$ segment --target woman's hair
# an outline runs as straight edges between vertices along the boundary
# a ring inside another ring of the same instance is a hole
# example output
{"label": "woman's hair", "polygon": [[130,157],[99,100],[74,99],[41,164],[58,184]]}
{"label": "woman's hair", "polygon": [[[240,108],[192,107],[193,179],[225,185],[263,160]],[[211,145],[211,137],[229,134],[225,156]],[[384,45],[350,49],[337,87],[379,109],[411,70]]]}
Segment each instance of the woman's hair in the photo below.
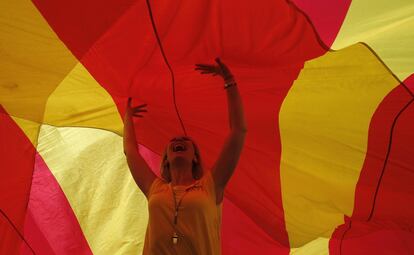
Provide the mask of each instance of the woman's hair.
{"label": "woman's hair", "polygon": [[[198,147],[192,139],[190,139],[193,145],[195,154],[195,159],[196,157],[197,162],[192,161],[192,173],[194,180],[198,180],[202,178],[204,173],[203,172],[202,161],[200,156],[200,152]],[[163,179],[168,182],[168,183],[172,181],[171,176],[169,165],[169,163],[167,159],[167,155],[168,145],[167,145],[163,153],[160,168],[161,175],[162,179]]]}

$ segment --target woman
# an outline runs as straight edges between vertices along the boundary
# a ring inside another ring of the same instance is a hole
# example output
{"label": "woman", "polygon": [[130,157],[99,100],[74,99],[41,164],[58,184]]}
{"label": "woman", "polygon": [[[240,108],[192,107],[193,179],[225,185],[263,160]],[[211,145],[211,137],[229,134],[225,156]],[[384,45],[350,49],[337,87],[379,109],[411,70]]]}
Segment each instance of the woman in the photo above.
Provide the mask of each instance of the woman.
{"label": "woman", "polygon": [[243,112],[242,103],[234,77],[226,66],[217,57],[216,61],[217,65],[205,65],[197,64],[195,69],[204,74],[220,75],[224,80],[224,87],[227,94],[230,128],[230,132],[220,154],[211,171],[203,172],[200,155],[197,146],[189,137],[179,136],[172,139],[167,146],[162,159],[161,168],[162,178],[158,178],[150,169],[138,151],[132,117],[143,117],[142,113],[146,111],[146,104],[131,108],[131,99],[128,100],[128,105],[125,116],[124,139],[124,148],[129,168],[136,183],[148,199],[149,219],[146,235],[143,255],[165,255],[169,254],[186,255],[215,255],[220,254],[220,238],[221,208],[225,187],[232,175],[239,159],[245,139],[247,128]]}

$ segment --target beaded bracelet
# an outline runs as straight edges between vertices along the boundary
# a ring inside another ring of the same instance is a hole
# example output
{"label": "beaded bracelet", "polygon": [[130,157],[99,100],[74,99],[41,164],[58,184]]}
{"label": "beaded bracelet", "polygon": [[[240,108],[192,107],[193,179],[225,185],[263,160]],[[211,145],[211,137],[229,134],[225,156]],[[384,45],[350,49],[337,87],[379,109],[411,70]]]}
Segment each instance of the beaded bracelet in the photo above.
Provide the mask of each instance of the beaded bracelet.
{"label": "beaded bracelet", "polygon": [[236,86],[237,85],[235,80],[234,80],[233,76],[231,76],[227,79],[225,79],[225,82],[224,89],[226,89],[232,86]]}

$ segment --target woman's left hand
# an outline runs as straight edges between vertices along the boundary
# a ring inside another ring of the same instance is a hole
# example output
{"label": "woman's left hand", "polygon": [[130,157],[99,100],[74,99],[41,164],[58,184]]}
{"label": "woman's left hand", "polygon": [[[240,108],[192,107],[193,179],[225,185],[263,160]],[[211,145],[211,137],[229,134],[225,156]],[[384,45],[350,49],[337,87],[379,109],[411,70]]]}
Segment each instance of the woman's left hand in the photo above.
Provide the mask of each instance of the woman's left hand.
{"label": "woman's left hand", "polygon": [[227,82],[233,80],[234,78],[229,69],[225,64],[221,62],[220,58],[216,58],[215,60],[217,64],[217,65],[197,64],[195,70],[200,71],[202,75],[203,74],[211,74],[214,76],[219,75]]}

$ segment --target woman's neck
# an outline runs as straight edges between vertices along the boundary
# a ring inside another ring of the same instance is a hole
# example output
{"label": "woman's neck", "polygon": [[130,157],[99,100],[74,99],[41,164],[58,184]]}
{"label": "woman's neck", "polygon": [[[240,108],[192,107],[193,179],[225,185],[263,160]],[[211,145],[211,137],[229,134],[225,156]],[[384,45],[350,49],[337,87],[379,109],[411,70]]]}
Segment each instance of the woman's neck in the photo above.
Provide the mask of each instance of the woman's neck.
{"label": "woman's neck", "polygon": [[192,174],[192,169],[189,168],[185,169],[176,168],[172,168],[170,169],[171,177],[171,183],[173,186],[182,185],[189,185],[193,183],[195,181]]}

